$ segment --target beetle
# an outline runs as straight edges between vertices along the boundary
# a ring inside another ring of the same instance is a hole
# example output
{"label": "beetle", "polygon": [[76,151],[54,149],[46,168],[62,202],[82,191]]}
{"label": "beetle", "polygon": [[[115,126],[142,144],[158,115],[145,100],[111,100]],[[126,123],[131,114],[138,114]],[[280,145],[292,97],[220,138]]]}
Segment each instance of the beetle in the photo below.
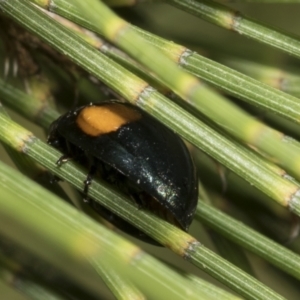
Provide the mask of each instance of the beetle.
{"label": "beetle", "polygon": [[[70,159],[88,167],[88,173],[83,192],[87,197],[88,187],[93,177],[98,175],[107,182],[116,186],[123,192],[130,196],[141,208],[145,208],[180,228],[187,231],[192,221],[197,204],[198,192],[198,183],[196,171],[188,149],[179,136],[150,115],[134,105],[117,101],[111,101],[81,106],[64,114],[52,123],[49,130],[48,143],[65,154],[57,161],[58,166]],[[91,200],[90,205],[101,215],[120,229],[142,240],[155,244],[154,240],[122,219],[115,215],[98,203]]]}

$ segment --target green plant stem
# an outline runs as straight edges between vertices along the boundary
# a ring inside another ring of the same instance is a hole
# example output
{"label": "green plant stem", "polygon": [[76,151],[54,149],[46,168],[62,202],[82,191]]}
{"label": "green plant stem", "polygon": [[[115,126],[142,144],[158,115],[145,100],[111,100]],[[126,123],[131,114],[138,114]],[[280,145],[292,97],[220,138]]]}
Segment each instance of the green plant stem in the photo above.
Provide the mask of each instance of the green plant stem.
{"label": "green plant stem", "polygon": [[29,279],[22,275],[18,274],[18,270],[13,271],[8,268],[5,268],[1,263],[0,268],[0,279],[13,289],[19,292],[23,295],[31,299],[36,300],[41,300],[39,299],[48,300],[64,300],[65,298],[56,294],[52,291]]}
{"label": "green plant stem", "polygon": [[59,117],[59,114],[54,110],[46,103],[42,103],[35,98],[29,95],[9,84],[0,78],[0,101],[4,102],[9,107],[25,117],[41,126],[46,130],[52,122]]}
{"label": "green plant stem", "polygon": [[238,33],[253,39],[261,43],[264,43],[299,58],[300,56],[300,41],[292,37],[277,30],[271,28],[243,16],[242,14],[214,1],[204,0],[167,0],[167,2],[177,7],[201,18],[202,19],[224,28]]}
{"label": "green plant stem", "polygon": [[[246,99],[253,104],[275,112],[295,122],[299,123],[300,117],[300,103],[297,98],[278,91],[246,76],[200,56],[181,46],[177,45],[138,29],[131,27],[132,31],[141,34],[148,43],[167,54],[171,59],[193,74],[211,82],[237,96]],[[283,134],[267,126],[255,119],[244,111],[217,94],[205,88],[203,97],[191,97],[189,102],[204,114],[228,132],[244,142],[258,148],[267,154],[295,177],[300,178],[300,163],[294,163],[300,161],[300,157],[299,153],[300,147],[298,142],[287,143],[288,139],[283,139]],[[60,13],[94,30],[98,29],[90,23],[83,20],[73,6],[71,16],[66,13],[65,2],[61,0],[57,2],[56,12]],[[210,105],[213,101],[214,105]]]}
{"label": "green plant stem", "polygon": [[201,291],[207,291],[211,298],[210,300],[221,300],[219,299],[226,300],[241,300],[243,299],[239,297],[231,294],[226,291],[225,291],[214,286],[214,285],[207,282],[196,276],[191,274],[188,274],[184,276],[196,284]]}
{"label": "green plant stem", "polygon": [[260,82],[248,76],[201,56],[188,50],[185,57],[183,58],[181,62],[189,72],[204,79],[228,92],[232,95],[245,100],[249,103],[280,115],[296,123],[300,123],[299,104],[299,99],[293,96],[287,94]]}
{"label": "green plant stem", "polygon": [[300,207],[298,191],[298,187],[283,178],[279,178],[272,172],[266,169],[258,157],[254,155],[247,154],[237,145],[232,143],[192,116],[164,97],[141,80],[106,58],[100,53],[77,36],[54,21],[47,17],[41,12],[29,3],[16,0],[11,0],[4,2],[0,2],[0,8],[23,24],[24,26],[33,31],[39,36],[46,39],[52,45],[69,56],[73,60],[92,74],[101,79],[117,91],[129,101],[147,111],[192,143],[241,176],[247,181],[254,185],[282,205],[287,206],[292,202],[291,208],[298,214],[300,214]]}
{"label": "green plant stem", "polygon": [[[228,91],[232,94],[248,101],[253,104],[269,110],[281,115],[298,123],[300,122],[300,112],[298,99],[282,92],[276,90],[249,77],[194,53],[182,46],[167,42],[163,39],[131,26],[132,30],[142,35],[151,45],[160,49],[172,59],[180,64],[190,72]],[[103,33],[86,17],[85,19],[82,10],[79,14],[78,8],[64,0],[57,0],[51,11],[59,14],[75,22],[100,34]],[[43,2],[31,0],[46,9],[50,9]]]}
{"label": "green plant stem", "polygon": [[253,78],[274,88],[299,98],[300,94],[300,80],[297,74],[297,69],[292,68],[285,65],[281,66],[271,66],[263,62],[251,61],[251,59],[241,58],[223,55],[221,54],[217,59],[226,65],[239,71],[238,73],[241,72],[247,75],[247,78]]}
{"label": "green plant stem", "polygon": [[122,300],[146,300],[146,298],[128,279],[123,276],[120,276],[120,273],[113,269],[110,264],[109,264],[103,260],[100,262],[95,260],[91,260],[91,263],[96,270],[100,275],[100,276],[117,299]]}
{"label": "green plant stem", "polygon": [[[93,283],[94,287],[99,285],[99,277],[95,276],[96,272],[91,272],[91,266],[95,267],[94,263],[104,260],[119,272],[127,274],[133,282],[145,281],[152,286],[157,286],[156,290],[151,292],[161,299],[159,292],[163,291],[164,295],[168,295],[174,299],[198,299],[198,294],[194,292],[193,285],[177,273],[172,271],[155,259],[150,257],[140,249],[97,223],[82,213],[76,210],[36,184],[35,184],[19,173],[0,162],[0,184],[3,197],[0,197],[0,215],[1,233],[5,232],[13,240],[26,247],[29,251],[64,270],[70,270],[69,276],[79,277],[82,284]],[[119,200],[119,194],[110,194],[112,202]],[[136,215],[136,209],[131,206],[131,213]],[[121,200],[119,207],[126,204],[126,200]],[[64,264],[60,265],[62,256],[65,258]],[[7,227],[2,225],[7,221]],[[81,271],[76,273],[76,268]]]}
{"label": "green plant stem", "polygon": [[[167,246],[175,252],[227,285],[248,299],[285,299],[280,296],[268,288],[264,286],[256,280],[207,249],[192,237],[171,225],[165,221],[145,211],[138,210],[123,197],[109,189],[104,185],[100,185],[95,181],[89,189],[89,196],[103,205],[112,211],[140,229],[153,238]],[[46,167],[59,177],[66,178],[79,189],[82,189],[82,185],[86,176],[85,172],[79,171],[71,162],[58,168],[55,164],[59,156],[55,150],[44,144],[32,136],[33,135],[0,114],[0,138],[15,148],[20,149]],[[11,181],[5,181],[7,187],[14,186],[13,182],[16,182],[16,173]],[[24,189],[27,184],[20,186],[23,190],[20,194],[24,196]],[[78,249],[79,252],[89,248],[87,244],[83,249]],[[52,238],[56,237],[55,232],[51,232]],[[5,168],[0,173],[3,177]],[[42,215],[37,221],[42,222]],[[2,133],[5,127],[6,134]],[[51,213],[48,208],[47,214]],[[39,196],[39,200],[44,198]],[[78,226],[72,227],[76,229]]]}
{"label": "green plant stem", "polygon": [[220,211],[205,203],[200,202],[197,208],[196,217],[199,221],[203,222],[208,226],[225,236],[234,242],[258,255],[298,279],[300,279],[300,257],[298,255],[258,233],[254,230],[228,216]]}

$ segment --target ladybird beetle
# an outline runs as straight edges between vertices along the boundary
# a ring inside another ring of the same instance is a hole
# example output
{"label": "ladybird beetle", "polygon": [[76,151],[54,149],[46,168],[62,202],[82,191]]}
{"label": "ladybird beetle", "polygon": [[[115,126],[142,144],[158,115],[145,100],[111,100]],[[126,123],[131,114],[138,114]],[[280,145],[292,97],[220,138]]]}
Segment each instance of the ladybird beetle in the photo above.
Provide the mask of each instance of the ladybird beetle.
{"label": "ladybird beetle", "polygon": [[[70,158],[88,167],[89,172],[85,184],[84,193],[87,197],[88,186],[94,176],[99,176],[107,182],[115,185],[129,196],[141,207],[147,209],[171,223],[187,231],[192,221],[197,204],[198,192],[197,174],[189,152],[182,140],[173,132],[147,113],[130,104],[113,101],[82,106],[66,113],[51,124],[48,139],[48,143],[65,154],[56,163],[60,165]],[[95,201],[89,201],[90,205],[101,215],[122,230],[142,240],[156,244],[152,239],[130,224],[112,213]]]}

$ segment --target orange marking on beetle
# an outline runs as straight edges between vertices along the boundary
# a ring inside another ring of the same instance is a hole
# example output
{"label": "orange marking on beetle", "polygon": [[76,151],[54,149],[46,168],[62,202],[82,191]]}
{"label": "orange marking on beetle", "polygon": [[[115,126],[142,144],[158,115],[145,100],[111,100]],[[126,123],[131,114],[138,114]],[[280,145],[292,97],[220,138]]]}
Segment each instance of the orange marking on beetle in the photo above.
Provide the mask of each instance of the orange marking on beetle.
{"label": "orange marking on beetle", "polygon": [[76,122],[80,129],[85,133],[92,136],[97,136],[108,133],[118,130],[121,126],[137,120],[141,118],[141,114],[136,110],[130,107],[127,107],[121,104],[117,103],[107,104],[109,105],[97,106],[90,106],[83,109],[79,114],[77,118]]}

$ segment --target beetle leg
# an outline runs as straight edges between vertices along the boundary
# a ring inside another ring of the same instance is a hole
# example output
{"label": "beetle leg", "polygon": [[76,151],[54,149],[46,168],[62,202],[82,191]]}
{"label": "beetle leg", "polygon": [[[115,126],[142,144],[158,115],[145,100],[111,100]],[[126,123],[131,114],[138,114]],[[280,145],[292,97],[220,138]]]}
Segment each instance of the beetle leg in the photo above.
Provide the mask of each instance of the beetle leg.
{"label": "beetle leg", "polygon": [[54,184],[59,182],[60,181],[62,180],[57,176],[53,174],[50,174],[50,184]]}
{"label": "beetle leg", "polygon": [[140,209],[145,207],[145,204],[143,200],[140,196],[140,193],[134,192],[130,192],[130,196],[136,204],[139,210]]}
{"label": "beetle leg", "polygon": [[66,154],[64,155],[63,155],[60,157],[56,163],[59,167],[60,166],[65,163],[72,158],[67,154]]}
{"label": "beetle leg", "polygon": [[83,199],[84,202],[89,203],[90,201],[88,195],[88,191],[89,187],[91,184],[94,176],[97,170],[97,164],[94,162],[91,166],[88,174],[85,181],[84,182]]}
{"label": "beetle leg", "polygon": [[74,155],[72,153],[70,145],[67,141],[66,144],[67,154],[62,155],[58,160],[56,163],[59,167],[60,166],[68,161],[74,157]]}

